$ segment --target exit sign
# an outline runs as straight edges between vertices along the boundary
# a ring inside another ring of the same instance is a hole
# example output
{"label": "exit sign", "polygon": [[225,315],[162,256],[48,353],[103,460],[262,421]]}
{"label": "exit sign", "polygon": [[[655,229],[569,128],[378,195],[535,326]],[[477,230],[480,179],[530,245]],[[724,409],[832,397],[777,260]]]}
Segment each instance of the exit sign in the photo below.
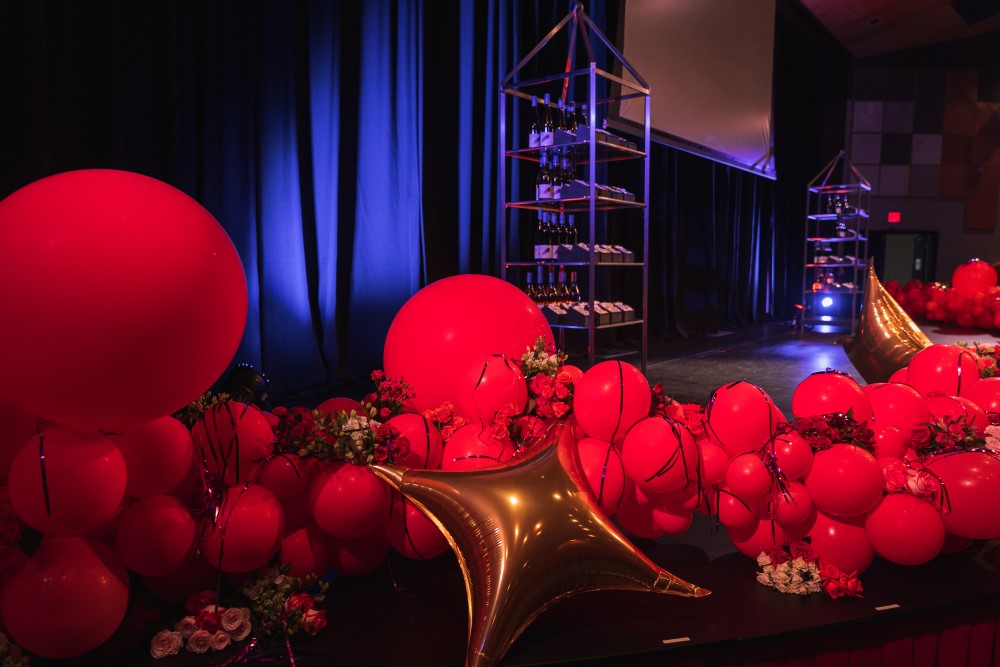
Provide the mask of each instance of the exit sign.
{"label": "exit sign", "polygon": [[898,211],[889,211],[887,219],[888,223],[899,223],[901,220],[901,213]]}

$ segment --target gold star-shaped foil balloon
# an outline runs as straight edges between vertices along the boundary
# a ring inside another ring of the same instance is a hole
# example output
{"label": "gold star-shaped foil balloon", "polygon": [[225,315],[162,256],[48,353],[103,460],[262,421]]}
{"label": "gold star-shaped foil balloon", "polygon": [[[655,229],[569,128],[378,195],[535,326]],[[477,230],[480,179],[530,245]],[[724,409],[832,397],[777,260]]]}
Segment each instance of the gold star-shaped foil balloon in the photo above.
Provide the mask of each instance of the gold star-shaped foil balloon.
{"label": "gold star-shaped foil balloon", "polygon": [[894,372],[908,365],[915,354],[933,343],[913,321],[894,298],[887,292],[875,273],[874,264],[870,261],[867,276],[867,281],[858,330],[852,338],[839,341],[851,362],[862,377],[869,383],[886,382]]}
{"label": "gold star-shaped foil balloon", "polygon": [[686,582],[656,565],[636,548],[603,513],[589,493],[575,463],[573,432],[563,421],[550,430],[545,442],[513,466],[464,471],[432,471],[400,468],[389,465],[372,465],[372,470],[420,507],[443,532],[458,557],[466,588],[470,619],[466,667],[485,667],[497,664],[524,629],[552,604],[577,593],[604,590],[631,590],[700,597],[710,592]]}

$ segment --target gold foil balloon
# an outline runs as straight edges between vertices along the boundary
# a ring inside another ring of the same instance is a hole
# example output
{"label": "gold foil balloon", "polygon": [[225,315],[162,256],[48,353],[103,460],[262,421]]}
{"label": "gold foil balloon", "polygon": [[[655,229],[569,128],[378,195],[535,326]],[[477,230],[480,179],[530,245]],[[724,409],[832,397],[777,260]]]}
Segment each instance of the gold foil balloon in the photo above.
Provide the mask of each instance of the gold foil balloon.
{"label": "gold foil balloon", "polygon": [[599,590],[635,590],[701,598],[710,592],[688,583],[661,568],[639,551],[605,516],[590,495],[574,462],[572,429],[559,421],[549,432],[545,443],[512,466],[464,471],[430,471],[375,464],[372,469],[422,509],[443,532],[458,557],[466,588],[470,619],[466,667],[485,667],[497,664],[524,629],[550,605],[573,594]]}
{"label": "gold foil balloon", "polygon": [[849,359],[860,374],[868,383],[886,382],[894,372],[908,365],[915,354],[932,343],[883,286],[876,276],[873,263],[869,263],[865,296],[857,332],[854,337],[838,341],[843,347]]}

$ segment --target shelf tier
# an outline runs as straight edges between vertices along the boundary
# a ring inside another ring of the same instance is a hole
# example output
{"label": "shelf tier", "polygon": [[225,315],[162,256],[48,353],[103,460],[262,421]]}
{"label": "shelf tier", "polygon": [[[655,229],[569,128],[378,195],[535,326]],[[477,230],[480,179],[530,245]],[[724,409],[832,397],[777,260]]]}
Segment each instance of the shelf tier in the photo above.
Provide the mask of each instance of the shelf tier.
{"label": "shelf tier", "polygon": [[[555,260],[539,260],[530,262],[508,262],[504,265],[508,268],[521,267],[554,266],[570,266],[583,267],[590,266],[591,262],[571,262]],[[594,262],[594,266],[609,267],[643,267],[645,263],[639,262]]]}
{"label": "shelf tier", "polygon": [[[589,164],[589,139],[569,143],[555,144],[547,146],[514,149],[506,151],[506,156],[535,162],[539,162],[542,151],[570,150],[576,164]],[[646,153],[640,150],[621,145],[598,141],[595,145],[597,153],[596,162],[601,163],[646,158]]]}
{"label": "shelf tier", "polygon": [[843,220],[868,219],[870,215],[865,211],[863,210],[856,213],[828,213],[812,214],[807,216],[808,220],[821,221],[834,221]]}
{"label": "shelf tier", "polygon": [[863,288],[859,287],[853,288],[836,287],[831,289],[811,290],[805,290],[803,294],[808,295],[832,294],[840,295],[848,295],[855,294],[859,295],[863,294]]}
{"label": "shelf tier", "polygon": [[[588,211],[590,207],[590,198],[574,198],[570,199],[546,200],[534,200],[511,202],[505,204],[506,208],[551,211],[557,212],[562,211]],[[643,202],[623,200],[597,196],[594,200],[595,210],[636,209],[642,209],[646,206]]]}
{"label": "shelf tier", "polygon": [[809,191],[815,193],[832,195],[841,194],[852,194],[861,191],[870,191],[871,187],[868,183],[862,182],[848,184],[838,184],[822,185],[809,187]]}
{"label": "shelf tier", "polygon": [[[633,325],[640,325],[644,323],[643,319],[638,318],[628,321],[599,325],[595,325],[595,330],[600,330],[616,328]],[[554,324],[550,323],[550,327],[554,329],[581,330],[587,330],[589,326],[583,325],[574,325]]]}
{"label": "shelf tier", "polygon": [[867,265],[857,262],[843,262],[839,263],[829,262],[824,263],[808,263],[804,266],[807,268],[863,268]]}
{"label": "shelf tier", "polygon": [[805,241],[815,243],[840,243],[865,242],[869,241],[867,237],[859,235],[848,235],[850,236],[838,237],[808,237]]}

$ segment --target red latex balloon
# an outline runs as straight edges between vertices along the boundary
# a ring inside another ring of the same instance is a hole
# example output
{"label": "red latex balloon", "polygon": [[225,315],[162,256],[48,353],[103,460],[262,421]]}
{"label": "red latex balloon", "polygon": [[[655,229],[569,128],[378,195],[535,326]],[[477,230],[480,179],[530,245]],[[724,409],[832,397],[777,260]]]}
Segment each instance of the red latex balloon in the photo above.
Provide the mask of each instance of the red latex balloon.
{"label": "red latex balloon", "polygon": [[726,471],[726,483],[729,490],[734,494],[744,500],[751,500],[761,497],[770,490],[772,482],[770,474],[759,455],[755,453],[748,453],[733,457]]}
{"label": "red latex balloon", "polygon": [[864,517],[836,518],[821,511],[816,514],[815,521],[808,533],[813,550],[816,556],[833,564],[847,574],[854,573],[860,574],[870,565],[874,557],[874,550],[864,525]]}
{"label": "red latex balloon", "polygon": [[489,429],[481,429],[478,425],[468,424],[455,431],[444,447],[440,469],[449,470],[465,470],[485,468],[502,465],[511,459],[514,453],[513,446],[508,440],[501,441],[493,437]]}
{"label": "red latex balloon", "polygon": [[780,525],[768,519],[761,519],[745,528],[737,530],[728,530],[729,537],[738,551],[748,557],[754,559],[762,552],[767,552],[773,547],[779,545],[788,545],[794,540]]}
{"label": "red latex balloon", "polygon": [[134,498],[140,498],[169,493],[184,481],[191,469],[194,458],[194,449],[191,433],[183,423],[172,417],[168,416],[146,423],[137,425],[122,434],[110,437],[124,458],[127,471],[126,494]]}
{"label": "red latex balloon", "polygon": [[381,528],[389,515],[390,501],[389,487],[365,467],[346,463],[336,463],[326,467],[317,474],[310,491],[310,501],[313,519],[319,527],[335,538],[347,540],[357,539]]}
{"label": "red latex balloon", "polygon": [[907,493],[886,495],[865,521],[866,531],[876,553],[887,560],[902,565],[919,565],[930,561],[940,553],[945,541],[945,528],[940,514],[927,502]]}
{"label": "red latex balloon", "polygon": [[109,520],[118,512],[126,488],[126,465],[121,453],[108,438],[78,432],[59,425],[48,425],[22,447],[12,462],[8,486],[8,492],[15,511],[25,523],[46,534],[70,535],[81,534]]}
{"label": "red latex balloon", "polygon": [[908,384],[925,396],[937,393],[948,395],[960,395],[967,386],[979,380],[978,363],[974,354],[969,349],[954,345],[935,344],[918,351],[911,360],[908,366]]}
{"label": "red latex balloon", "polygon": [[938,421],[962,421],[973,428],[980,437],[984,436],[985,429],[989,424],[989,420],[984,411],[976,404],[968,398],[957,396],[934,395],[927,398],[927,406],[933,418]]}
{"label": "red latex balloon", "polygon": [[573,409],[575,417],[587,436],[615,443],[621,442],[631,427],[649,414],[651,399],[651,391],[647,380],[640,370],[630,364],[619,361],[604,361],[587,370],[574,386]]}
{"label": "red latex balloon", "polygon": [[904,435],[899,427],[881,422],[874,422],[870,425],[874,435],[873,447],[875,458],[888,457],[901,457],[906,449],[911,443],[910,439]]}
{"label": "red latex balloon", "polygon": [[333,539],[314,524],[310,523],[287,532],[281,541],[279,552],[279,562],[283,565],[289,565],[289,575],[296,577],[302,577],[312,574],[322,578],[332,563]]}
{"label": "red latex balloon", "polygon": [[584,375],[584,371],[578,367],[574,365],[565,364],[559,368],[559,372],[565,372],[570,375],[571,382],[575,383],[578,380]]}
{"label": "red latex balloon", "polygon": [[1000,414],[1000,376],[995,376],[981,379],[964,387],[960,395],[970,400],[980,408],[988,415],[995,415]]}
{"label": "red latex balloon", "polygon": [[778,523],[784,526],[797,526],[808,520],[812,516],[814,506],[811,498],[804,484],[790,481],[787,485],[787,494],[779,492],[775,494],[772,504],[773,516]]}
{"label": "red latex balloon", "polygon": [[271,492],[260,486],[232,486],[224,491],[219,507],[217,522],[206,530],[202,545],[206,558],[210,563],[226,573],[246,573],[265,565],[278,550],[284,533],[284,518],[281,504]]}
{"label": "red latex balloon", "polygon": [[708,403],[706,428],[715,441],[719,443],[731,457],[762,448],[772,436],[778,423],[784,421],[769,395],[757,386],[745,381],[740,381],[714,389]]}
{"label": "red latex balloon", "polygon": [[453,400],[456,414],[464,417],[471,423],[485,427],[492,423],[497,412],[509,404],[515,404],[515,415],[523,412],[528,400],[528,389],[523,373],[515,360],[503,354],[491,354],[458,362],[455,374],[459,376],[458,391]]}
{"label": "red latex balloon", "polygon": [[46,658],[63,659],[80,656],[96,648],[110,638],[124,618],[128,606],[129,584],[127,571],[112,551],[95,540],[76,537],[45,536],[36,552],[6,574],[0,598],[0,612],[10,638],[27,652]]}
{"label": "red latex balloon", "polygon": [[[260,466],[257,482],[280,499],[291,498],[307,491],[310,484],[321,464],[313,457],[303,459],[294,454],[283,454],[269,459]],[[286,529],[289,527],[286,518]]]}
{"label": "red latex balloon", "polygon": [[201,554],[197,554],[184,563],[179,570],[160,577],[143,577],[143,585],[148,590],[158,599],[175,604],[184,603],[192,593],[202,590],[212,590],[216,588],[218,581],[218,569],[210,565]]}
{"label": "red latex balloon", "polygon": [[369,535],[355,540],[333,540],[332,551],[332,566],[339,573],[349,576],[362,576],[373,571],[385,560],[390,546],[385,531],[375,531]]}
{"label": "red latex balloon", "polygon": [[352,411],[361,412],[363,408],[362,404],[356,400],[344,397],[334,397],[321,402],[315,409],[328,416],[334,416],[341,412],[349,413]]}
{"label": "red latex balloon", "polygon": [[35,434],[36,430],[42,419],[23,410],[7,400],[0,398],[0,483],[6,483],[11,463],[17,453],[27,440]]}
{"label": "red latex balloon", "polygon": [[736,496],[729,488],[724,488],[719,491],[718,498],[718,518],[720,523],[733,531],[745,531],[749,528],[755,528],[761,517],[758,509],[758,503],[753,500],[748,501]]}
{"label": "red latex balloon", "polygon": [[677,509],[672,507],[654,506],[651,514],[654,524],[666,534],[673,535],[677,535],[686,531],[691,525],[693,521],[693,511],[685,509]]}
{"label": "red latex balloon", "polygon": [[978,259],[972,259],[956,267],[952,275],[952,285],[956,292],[964,296],[971,297],[980,292],[984,293],[997,284],[997,272],[990,264]]}
{"label": "red latex balloon", "polygon": [[952,554],[961,552],[970,546],[974,541],[970,539],[956,536],[946,532],[945,537],[944,545],[942,548],[941,552],[945,554]]}
{"label": "red latex balloon", "polygon": [[125,510],[118,524],[115,536],[115,549],[127,568],[143,576],[165,576],[180,569],[193,555],[199,533],[197,524],[187,507],[176,497],[165,495],[147,497],[135,503]]}
{"label": "red latex balloon", "polygon": [[812,449],[808,442],[795,431],[790,431],[775,438],[768,451],[774,455],[778,467],[788,480],[796,480],[805,476],[812,466],[814,457]]}
{"label": "red latex balloon", "polygon": [[876,506],[882,495],[885,483],[881,467],[872,455],[859,447],[847,444],[837,444],[815,453],[813,466],[803,480],[816,507],[823,512],[840,517],[851,517],[864,514]]}
{"label": "red latex balloon", "polygon": [[891,374],[888,380],[889,383],[901,383],[905,384],[908,383],[908,367],[904,367],[897,370]]}
{"label": "red latex balloon", "polygon": [[837,371],[815,372],[799,383],[793,393],[792,402],[792,413],[799,418],[835,414],[850,414],[857,422],[866,422],[871,416],[871,408],[860,385],[848,374]]}
{"label": "red latex balloon", "polygon": [[256,407],[236,402],[227,402],[208,408],[200,420],[193,425],[192,432],[198,460],[209,473],[222,477],[227,485],[233,486],[255,479],[255,474],[262,463],[272,454],[274,447],[274,434],[264,415]]}
{"label": "red latex balloon", "polygon": [[627,475],[639,488],[648,493],[666,493],[682,489],[697,478],[699,455],[693,436],[682,423],[657,416],[643,419],[634,425],[625,437],[622,449],[622,461]]}
{"label": "red latex balloon", "polygon": [[394,493],[389,520],[386,525],[386,533],[389,543],[397,552],[410,559],[420,560],[433,558],[448,550],[448,543],[446,538],[434,523],[417,507],[398,493]]}
{"label": "red latex balloon", "polygon": [[724,479],[726,470],[729,464],[729,456],[721,446],[715,443],[706,441],[699,444],[701,464],[701,481],[703,485],[709,486],[721,483]]}
{"label": "red latex balloon", "polygon": [[913,387],[907,384],[893,383],[886,383],[878,386],[868,392],[868,398],[873,411],[873,418],[876,423],[898,427],[907,438],[915,427],[928,422],[930,417],[924,397]]}
{"label": "red latex balloon", "polygon": [[384,369],[388,376],[405,379],[415,390],[414,406],[419,411],[435,408],[445,401],[455,402],[460,393],[462,378],[452,373],[442,372],[442,359],[451,364],[473,361],[492,354],[504,354],[516,360],[541,336],[554,349],[555,344],[550,327],[541,311],[530,298],[514,285],[491,276],[468,274],[444,278],[421,289],[400,308],[387,333],[384,346]]}
{"label": "red latex balloon", "polygon": [[925,463],[927,469],[938,477],[947,490],[950,511],[944,517],[946,531],[956,536],[974,539],[1000,539],[1000,513],[991,509],[1000,507],[1000,461],[991,454],[980,452],[964,452],[956,454],[947,454],[931,457]]}
{"label": "red latex balloon", "polygon": [[226,370],[242,338],[247,312],[247,288],[240,259],[228,235],[209,212],[184,193],[160,181],[134,173],[96,169],[60,173],[27,185],[0,202],[0,283],[19,287],[0,291],[0,309],[7,321],[18,323],[0,330],[0,394],[29,412],[54,421],[83,428],[116,431],[175,412],[200,396]]}
{"label": "red latex balloon", "polygon": [[634,485],[626,489],[622,502],[615,515],[616,520],[625,532],[637,538],[653,539],[664,536],[666,532],[658,526],[653,516],[656,505],[650,503],[645,505],[637,499]]}
{"label": "red latex balloon", "polygon": [[436,469],[440,467],[443,454],[443,441],[440,433],[437,428],[422,415],[414,413],[406,413],[391,418],[387,422],[399,430],[402,437],[406,437],[409,442],[409,453],[405,456],[398,458],[395,462],[399,466],[431,469]]}
{"label": "red latex balloon", "polygon": [[608,442],[590,438],[581,438],[575,444],[577,469],[581,472],[592,496],[606,514],[610,516],[616,512],[623,499],[626,485],[626,473],[621,456],[616,448]]}

